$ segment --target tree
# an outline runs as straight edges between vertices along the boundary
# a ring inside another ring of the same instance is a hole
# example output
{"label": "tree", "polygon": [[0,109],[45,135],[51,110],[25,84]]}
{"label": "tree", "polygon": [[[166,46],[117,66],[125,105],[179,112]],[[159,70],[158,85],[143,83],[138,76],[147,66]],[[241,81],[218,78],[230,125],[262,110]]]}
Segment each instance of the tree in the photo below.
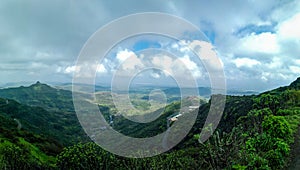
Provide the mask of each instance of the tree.
{"label": "tree", "polygon": [[292,132],[291,128],[289,124],[283,116],[277,116],[272,115],[265,117],[263,123],[262,121],[262,126],[265,132],[271,136],[271,137],[276,138],[284,139],[289,142],[291,142],[292,138]]}
{"label": "tree", "polygon": [[29,163],[27,159],[26,161],[26,157],[28,157],[27,153],[22,149],[14,144],[7,141],[2,142],[4,143],[0,143],[0,169],[12,169],[10,170],[18,169],[22,170],[23,169],[29,169]]}
{"label": "tree", "polygon": [[109,169],[114,166],[114,156],[100,148],[97,144],[93,143],[89,143],[83,144],[78,144],[64,149],[62,153],[60,153],[57,157],[57,167],[60,169],[92,169],[90,170],[97,169]]}
{"label": "tree", "polygon": [[261,96],[255,99],[254,98],[255,106],[258,109],[268,108],[271,109],[272,113],[275,114],[279,108],[280,106],[279,97],[276,95],[266,94],[262,94]]}

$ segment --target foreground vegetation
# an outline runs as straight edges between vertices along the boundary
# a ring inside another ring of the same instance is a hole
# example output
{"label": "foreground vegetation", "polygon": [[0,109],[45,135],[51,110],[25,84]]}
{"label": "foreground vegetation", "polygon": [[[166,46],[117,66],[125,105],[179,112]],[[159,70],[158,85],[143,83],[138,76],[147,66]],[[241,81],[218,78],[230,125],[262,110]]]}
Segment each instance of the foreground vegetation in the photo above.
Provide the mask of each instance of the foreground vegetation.
{"label": "foreground vegetation", "polygon": [[[226,169],[280,169],[287,168],[290,164],[293,157],[292,152],[295,146],[293,144],[299,128],[300,120],[300,78],[299,78],[289,86],[280,88],[257,95],[236,97],[238,96],[228,96],[224,113],[217,129],[208,140],[203,143],[198,141],[201,130],[210,130],[203,127],[205,119],[208,113],[210,103],[204,104],[200,107],[198,117],[194,126],[185,139],[171,151],[151,158],[137,159],[120,157],[109,153],[102,149],[94,143],[84,141],[76,142],[71,146],[54,139],[51,133],[34,131],[34,127],[28,126],[26,129],[16,130],[17,124],[14,120],[16,114],[9,114],[12,110],[6,110],[1,107],[1,122],[6,122],[0,125],[1,132],[0,141],[0,169]],[[174,103],[169,105],[163,115],[154,123],[146,126],[131,124],[121,119],[117,121],[114,128],[118,129],[128,135],[136,136],[140,137],[144,135],[148,136],[152,132],[160,132],[165,130],[165,117],[177,111],[178,107],[178,103]],[[65,124],[60,135],[64,138],[63,131],[73,126]],[[109,108],[101,108],[107,115],[110,114]],[[25,123],[33,120],[29,119],[22,121]],[[3,99],[2,103],[7,103]],[[21,115],[18,119],[22,119]]]}

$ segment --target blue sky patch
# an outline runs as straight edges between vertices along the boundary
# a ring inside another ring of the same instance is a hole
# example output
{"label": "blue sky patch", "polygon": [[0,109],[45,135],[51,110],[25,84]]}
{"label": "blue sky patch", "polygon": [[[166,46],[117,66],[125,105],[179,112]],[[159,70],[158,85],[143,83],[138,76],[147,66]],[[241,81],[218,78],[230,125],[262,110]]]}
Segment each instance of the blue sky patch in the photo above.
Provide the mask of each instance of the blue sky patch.
{"label": "blue sky patch", "polygon": [[215,36],[216,36],[214,31],[204,31],[204,33],[210,41],[213,45],[215,42]]}
{"label": "blue sky patch", "polygon": [[243,37],[248,35],[252,33],[259,34],[266,32],[275,33],[275,30],[274,29],[277,24],[275,23],[270,24],[272,25],[262,25],[260,26],[252,24],[246,26],[241,28],[242,29],[237,30],[234,34],[239,37]]}
{"label": "blue sky patch", "polygon": [[150,48],[161,48],[161,47],[160,43],[152,41],[145,40],[141,40],[134,44],[133,49],[134,52],[139,51]]}

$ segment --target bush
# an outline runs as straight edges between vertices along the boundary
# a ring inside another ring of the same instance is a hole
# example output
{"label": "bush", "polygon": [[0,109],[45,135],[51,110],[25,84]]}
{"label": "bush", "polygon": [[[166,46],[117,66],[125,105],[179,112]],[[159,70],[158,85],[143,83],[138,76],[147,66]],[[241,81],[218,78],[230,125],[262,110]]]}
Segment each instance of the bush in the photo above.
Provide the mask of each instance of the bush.
{"label": "bush", "polygon": [[263,122],[262,125],[264,131],[272,137],[275,138],[285,139],[287,142],[288,143],[292,142],[292,130],[289,124],[283,116],[277,116],[271,115],[266,117],[265,117]]}

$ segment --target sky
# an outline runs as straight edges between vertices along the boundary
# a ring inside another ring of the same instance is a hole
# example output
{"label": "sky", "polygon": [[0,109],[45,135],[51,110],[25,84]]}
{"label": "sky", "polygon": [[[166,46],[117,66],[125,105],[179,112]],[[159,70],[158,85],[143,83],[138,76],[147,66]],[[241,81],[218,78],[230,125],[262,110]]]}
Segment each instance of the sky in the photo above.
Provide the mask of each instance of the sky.
{"label": "sky", "polygon": [[[47,0],[43,1],[33,0],[22,1],[14,0],[1,0],[0,5],[0,85],[12,82],[33,82],[38,81],[45,82],[68,83],[72,82],[73,75],[79,68],[76,64],[80,52],[87,41],[97,30],[114,20],[127,15],[146,12],[159,12],[173,15],[181,18],[193,24],[203,32],[210,43],[206,47],[217,54],[223,66],[228,89],[237,89],[263,91],[288,84],[300,76],[300,0],[280,0],[276,1],[270,0],[259,1],[253,0],[230,0],[218,1],[192,0],[188,1],[178,0],[167,0],[163,1],[153,0],[134,0],[120,1],[92,0],[88,1],[74,0]],[[126,40],[113,48],[106,58],[96,65],[98,82],[104,84],[110,82],[117,69],[125,70],[137,68],[142,65],[142,55],[139,51],[150,48],[168,50],[177,49],[180,60],[173,59],[165,55],[157,54],[148,59],[153,64],[167,63],[160,70],[156,69],[149,70],[135,77],[135,80],[141,79],[147,83],[155,82],[167,85],[173,81],[170,72],[186,75],[178,63],[184,64],[198,82],[199,86],[207,86],[208,74],[203,65],[203,61],[198,61],[189,51],[185,51],[185,47],[195,44],[194,40],[183,40],[176,41],[160,37],[146,35]],[[124,31],[129,26],[125,25],[118,28]],[[173,71],[168,65],[173,65]],[[205,59],[210,60],[208,55]]]}

